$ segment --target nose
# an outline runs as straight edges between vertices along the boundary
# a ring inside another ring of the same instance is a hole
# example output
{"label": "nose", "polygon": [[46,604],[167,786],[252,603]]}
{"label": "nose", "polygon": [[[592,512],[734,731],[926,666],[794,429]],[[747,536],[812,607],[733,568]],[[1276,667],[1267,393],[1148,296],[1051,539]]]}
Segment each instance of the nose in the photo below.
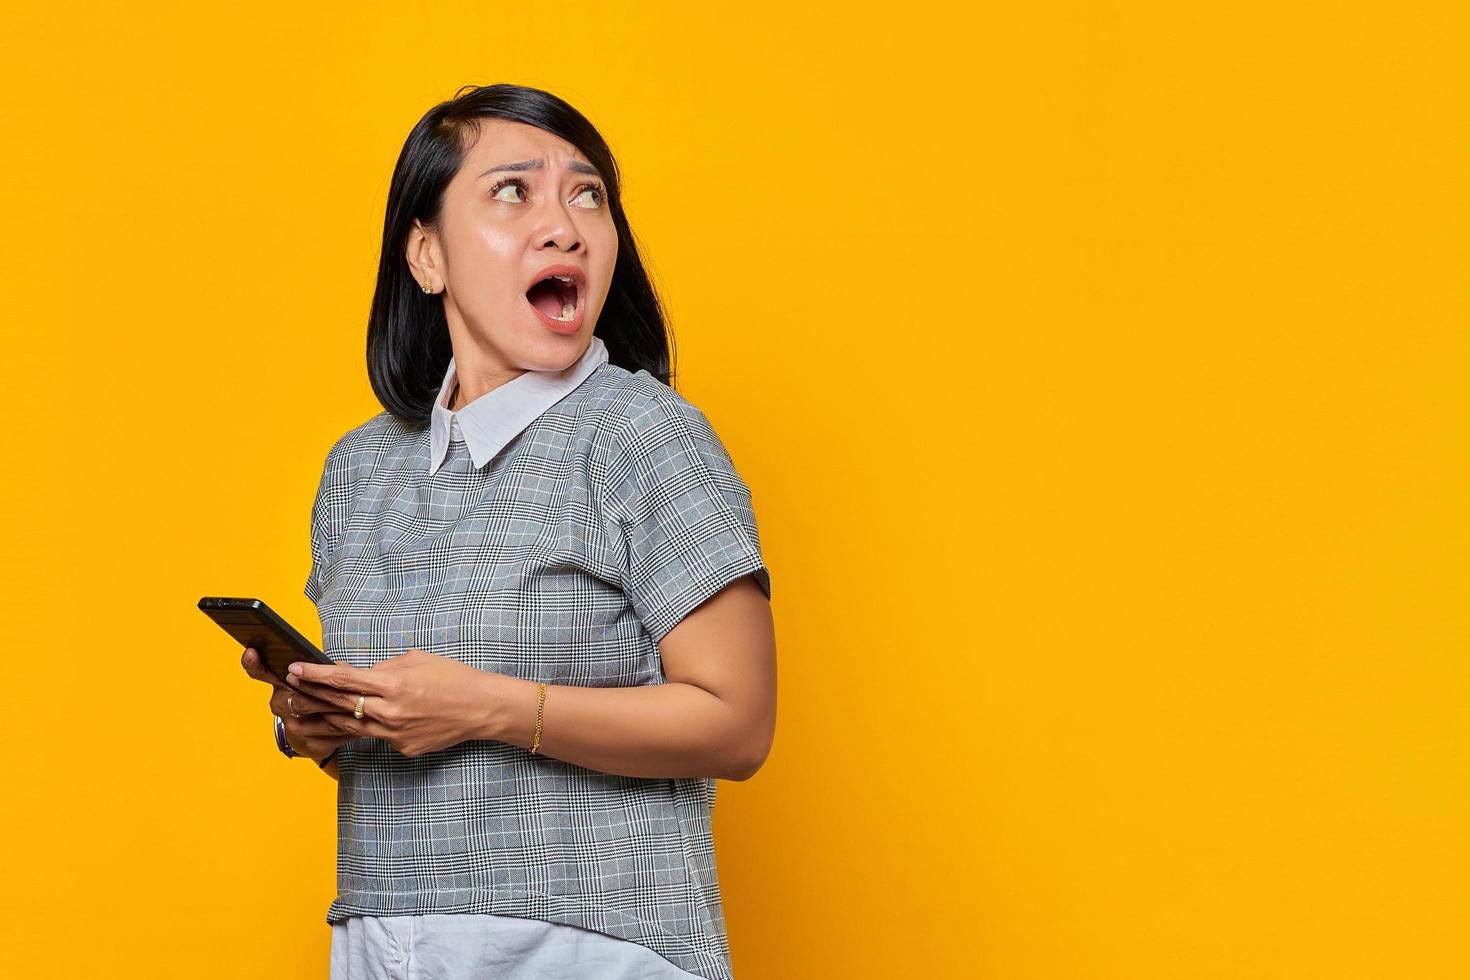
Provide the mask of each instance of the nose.
{"label": "nose", "polygon": [[566,204],[552,197],[544,198],[536,215],[537,224],[532,236],[533,240],[539,242],[539,247],[558,249],[571,253],[582,249],[584,244]]}

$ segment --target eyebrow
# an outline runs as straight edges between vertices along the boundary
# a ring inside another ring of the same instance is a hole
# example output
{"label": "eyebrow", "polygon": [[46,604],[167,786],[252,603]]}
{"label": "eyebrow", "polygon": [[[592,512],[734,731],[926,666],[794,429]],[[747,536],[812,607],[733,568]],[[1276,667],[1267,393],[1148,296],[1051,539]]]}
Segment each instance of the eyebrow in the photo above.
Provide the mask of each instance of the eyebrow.
{"label": "eyebrow", "polygon": [[[477,180],[492,173],[503,171],[510,171],[514,172],[540,169],[544,168],[544,161],[537,159],[502,163],[484,171],[476,178]],[[575,173],[585,174],[601,178],[600,174],[594,166],[577,161],[573,161],[568,164],[568,169]]]}

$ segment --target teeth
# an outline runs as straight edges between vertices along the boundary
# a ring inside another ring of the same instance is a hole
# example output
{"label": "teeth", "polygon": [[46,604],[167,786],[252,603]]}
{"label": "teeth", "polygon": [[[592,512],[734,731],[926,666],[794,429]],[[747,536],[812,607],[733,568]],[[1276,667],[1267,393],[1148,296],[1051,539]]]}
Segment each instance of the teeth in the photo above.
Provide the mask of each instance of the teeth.
{"label": "teeth", "polygon": [[[563,306],[562,312],[560,316],[551,318],[562,322],[570,322],[575,316],[576,309],[575,302],[566,302]],[[563,275],[554,275],[547,278],[550,279],[555,279],[565,284],[572,285],[575,281],[571,276]]]}

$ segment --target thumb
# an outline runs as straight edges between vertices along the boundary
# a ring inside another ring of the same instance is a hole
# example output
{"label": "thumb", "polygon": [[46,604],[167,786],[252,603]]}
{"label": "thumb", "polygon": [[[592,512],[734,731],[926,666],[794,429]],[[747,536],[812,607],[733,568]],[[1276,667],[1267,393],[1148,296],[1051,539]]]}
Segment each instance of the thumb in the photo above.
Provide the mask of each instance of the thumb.
{"label": "thumb", "polygon": [[373,667],[373,669],[394,670],[407,668],[424,659],[438,656],[417,648],[412,648],[403,654],[381,661]]}
{"label": "thumb", "polygon": [[248,676],[281,688],[289,688],[264,662],[253,647],[247,647],[242,655],[242,664]]}

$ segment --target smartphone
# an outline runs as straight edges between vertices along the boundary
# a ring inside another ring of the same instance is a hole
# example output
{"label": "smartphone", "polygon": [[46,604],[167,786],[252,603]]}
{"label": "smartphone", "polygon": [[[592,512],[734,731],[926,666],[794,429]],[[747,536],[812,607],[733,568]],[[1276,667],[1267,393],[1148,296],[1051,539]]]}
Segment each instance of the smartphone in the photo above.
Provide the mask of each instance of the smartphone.
{"label": "smartphone", "polygon": [[261,600],[256,598],[218,597],[203,597],[197,606],[244,647],[253,648],[275,675],[284,682],[289,664],[300,661],[331,665],[335,663]]}

